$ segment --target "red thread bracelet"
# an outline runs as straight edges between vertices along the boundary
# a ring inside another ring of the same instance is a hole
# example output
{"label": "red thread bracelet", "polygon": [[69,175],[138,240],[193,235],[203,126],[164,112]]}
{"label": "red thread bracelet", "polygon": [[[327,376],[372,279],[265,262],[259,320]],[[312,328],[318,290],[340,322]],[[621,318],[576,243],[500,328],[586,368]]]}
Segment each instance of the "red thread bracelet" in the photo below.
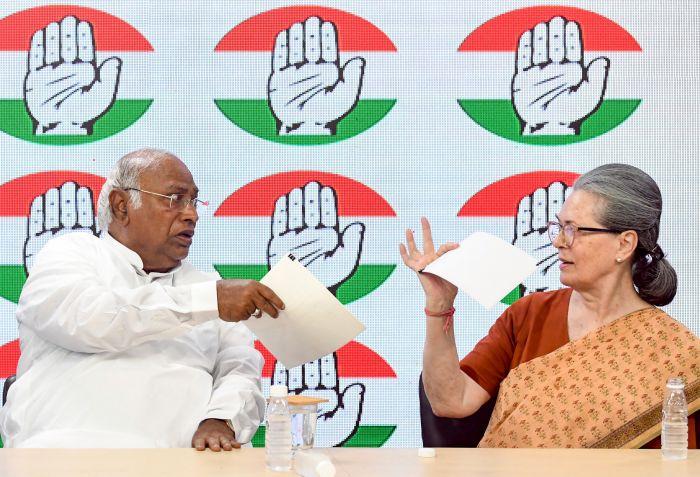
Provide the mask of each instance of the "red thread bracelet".
{"label": "red thread bracelet", "polygon": [[443,330],[447,333],[450,326],[453,320],[454,315],[456,310],[453,305],[451,308],[444,312],[438,313],[434,313],[426,308],[424,310],[426,316],[431,317],[441,318],[445,318],[444,327],[443,325]]}

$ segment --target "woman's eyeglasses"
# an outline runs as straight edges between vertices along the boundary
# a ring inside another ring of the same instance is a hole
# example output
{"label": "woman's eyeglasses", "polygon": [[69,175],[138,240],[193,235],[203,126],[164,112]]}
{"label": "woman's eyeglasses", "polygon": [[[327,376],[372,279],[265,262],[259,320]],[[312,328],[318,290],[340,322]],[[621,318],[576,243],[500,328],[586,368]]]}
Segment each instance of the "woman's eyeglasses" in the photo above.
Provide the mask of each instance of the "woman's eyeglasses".
{"label": "woman's eyeglasses", "polygon": [[582,227],[571,224],[563,225],[556,221],[550,221],[547,225],[547,229],[549,237],[553,245],[563,231],[564,242],[567,247],[571,247],[574,241],[574,239],[578,231],[605,233],[612,233],[616,234],[623,231],[611,229],[588,227]]}

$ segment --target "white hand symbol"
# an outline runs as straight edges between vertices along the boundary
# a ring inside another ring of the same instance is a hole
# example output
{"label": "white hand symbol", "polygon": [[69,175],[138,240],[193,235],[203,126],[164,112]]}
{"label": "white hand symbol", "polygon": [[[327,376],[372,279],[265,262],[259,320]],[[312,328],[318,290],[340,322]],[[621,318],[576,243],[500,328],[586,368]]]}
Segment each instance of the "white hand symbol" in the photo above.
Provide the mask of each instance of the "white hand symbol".
{"label": "white hand symbol", "polygon": [[552,245],[547,232],[547,222],[557,220],[556,216],[560,211],[564,201],[572,190],[563,183],[555,182],[546,187],[537,189],[533,194],[523,197],[520,202],[515,220],[515,230],[513,244],[526,252],[537,260],[537,268],[535,273],[528,277],[521,286],[521,291],[523,296],[534,292],[552,290],[562,288],[559,279],[559,271],[556,265],[558,261],[556,248]]}
{"label": "white hand symbol", "polygon": [[322,135],[335,135],[338,122],[354,108],[359,99],[365,63],[365,59],[358,57],[352,58],[340,68],[336,26],[330,22],[323,22],[319,17],[310,17],[303,23],[295,23],[287,30],[283,30],[277,35],[272,56],[272,71],[268,84],[268,99],[271,110],[277,121],[279,134]]}
{"label": "white hand symbol", "polygon": [[[340,285],[349,279],[358,267],[365,229],[364,224],[357,222],[349,224],[343,231],[339,231],[336,193],[333,188],[324,186],[317,182],[309,182],[303,188],[296,188],[277,199],[271,225],[272,235],[268,245],[268,268],[272,266],[287,253],[293,253],[334,295]],[[341,393],[337,372],[337,357],[335,353],[288,371],[281,363],[276,362],[271,384],[286,384],[291,392],[298,394],[307,393],[315,397],[328,398],[329,402],[319,411],[318,426],[316,432],[316,446],[321,447],[340,446],[354,435],[359,425],[364,398],[365,386],[360,383],[350,384]]]}
{"label": "white hand symbol", "polygon": [[365,228],[364,224],[357,222],[349,224],[341,232],[338,223],[337,198],[334,188],[323,186],[317,182],[310,182],[302,188],[296,188],[277,199],[271,225],[271,236],[268,246],[267,258],[268,268],[273,265],[287,253],[291,253],[306,267],[333,293],[352,276],[359,264]]}
{"label": "white hand symbol", "polygon": [[92,134],[93,126],[96,120],[108,111],[115,101],[122,62],[119,58],[113,57],[107,59],[97,68],[95,58],[95,48],[92,27],[88,22],[78,21],[75,17],[69,16],[63,19],[60,24],[56,22],[50,24],[44,29],[36,31],[31,40],[28,62],[28,70],[24,83],[24,97],[26,106],[34,124],[34,134],[56,134],[79,135]]}
{"label": "white hand symbol", "polygon": [[314,397],[328,399],[327,403],[320,403],[314,445],[318,447],[326,447],[341,446],[355,434],[359,426],[364,400],[365,386],[361,383],[350,384],[341,391],[337,371],[337,358],[335,353],[315,361],[287,370],[281,363],[276,362],[270,384],[286,384],[291,394],[307,394]]}
{"label": "white hand symbol", "polygon": [[521,122],[521,134],[526,135],[566,135],[579,134],[581,125],[585,119],[598,109],[603,100],[610,62],[607,57],[598,57],[585,66],[580,28],[576,22],[568,21],[561,17],[554,17],[547,23],[538,23],[533,30],[525,31],[520,38],[516,55],[516,72],[512,81],[512,100],[514,108]]}
{"label": "white hand symbol", "polygon": [[23,258],[25,273],[29,273],[34,263],[35,256],[51,238],[74,232],[86,232],[98,236],[99,232],[95,221],[92,191],[87,187],[80,186],[74,182],[66,182],[59,188],[53,188],[38,196],[32,201],[28,222],[27,237],[24,245]]}

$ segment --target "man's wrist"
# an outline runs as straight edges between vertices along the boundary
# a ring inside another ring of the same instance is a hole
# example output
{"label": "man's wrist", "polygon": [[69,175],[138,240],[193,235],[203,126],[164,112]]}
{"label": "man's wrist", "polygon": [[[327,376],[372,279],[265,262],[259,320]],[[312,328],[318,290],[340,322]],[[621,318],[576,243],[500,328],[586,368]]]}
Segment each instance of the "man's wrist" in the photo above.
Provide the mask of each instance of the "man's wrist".
{"label": "man's wrist", "polygon": [[226,424],[229,429],[233,432],[234,436],[236,435],[232,420],[219,418],[210,417],[203,419],[200,423],[201,426],[204,422],[212,420],[213,421],[218,421],[223,423]]}
{"label": "man's wrist", "polygon": [[232,421],[229,419],[223,419],[224,423],[227,425],[234,435],[234,438],[236,434],[233,425]]}

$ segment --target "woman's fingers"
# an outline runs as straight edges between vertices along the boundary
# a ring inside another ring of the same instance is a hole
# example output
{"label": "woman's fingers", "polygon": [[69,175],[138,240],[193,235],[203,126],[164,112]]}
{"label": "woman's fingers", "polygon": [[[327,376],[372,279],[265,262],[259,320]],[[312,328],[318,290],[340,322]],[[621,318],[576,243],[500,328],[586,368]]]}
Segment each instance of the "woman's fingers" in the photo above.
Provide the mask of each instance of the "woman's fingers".
{"label": "woman's fingers", "polygon": [[455,249],[459,247],[459,244],[451,242],[448,242],[444,244],[437,250],[436,254],[439,256],[443,255],[443,254]]}
{"label": "woman's fingers", "polygon": [[399,243],[399,249],[401,257],[405,265],[410,266],[409,262],[410,258],[406,248],[402,242],[400,245]]}
{"label": "woman's fingers", "polygon": [[419,252],[416,246],[415,240],[414,237],[413,232],[411,229],[407,229],[406,232],[406,243],[407,241],[409,255],[413,256],[414,254],[418,254]]}
{"label": "woman's fingers", "polygon": [[414,271],[418,272],[422,268],[420,265],[420,259],[415,257],[411,257],[408,252],[404,244],[400,244],[399,249],[403,263],[408,267]]}
{"label": "woman's fingers", "polygon": [[435,249],[434,247],[430,225],[426,217],[421,217],[421,224],[423,237],[424,251],[425,255],[430,255],[434,253]]}
{"label": "woman's fingers", "polygon": [[436,252],[434,246],[431,229],[429,222],[426,217],[421,217],[421,222],[424,246],[424,250],[422,253],[417,247],[414,235],[412,229],[407,229],[405,234],[407,245],[400,244],[399,249],[404,264],[415,271],[419,271],[440,256],[447,252],[458,248],[459,244],[452,242],[445,243]]}

